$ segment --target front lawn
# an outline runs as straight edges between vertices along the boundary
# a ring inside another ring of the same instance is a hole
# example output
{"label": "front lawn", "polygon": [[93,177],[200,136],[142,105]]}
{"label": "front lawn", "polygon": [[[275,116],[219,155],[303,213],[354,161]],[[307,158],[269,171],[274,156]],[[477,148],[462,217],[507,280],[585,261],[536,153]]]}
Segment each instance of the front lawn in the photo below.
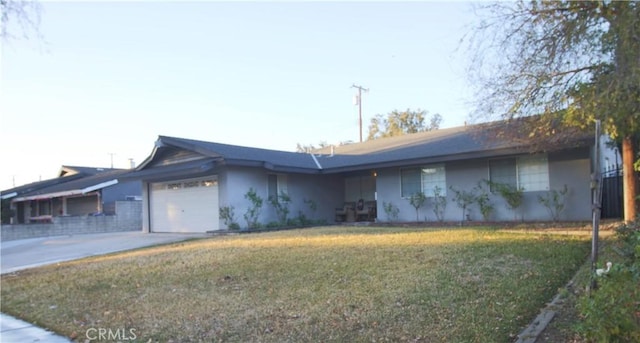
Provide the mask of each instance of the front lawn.
{"label": "front lawn", "polygon": [[333,227],[244,235],[224,236],[97,257],[2,276],[2,311],[81,341],[103,329],[143,342],[201,342],[224,341],[301,342],[318,341],[331,342],[382,341],[403,342],[510,342],[528,324],[586,260],[590,247],[588,235],[557,235],[538,232],[509,232],[487,228],[444,229]]}

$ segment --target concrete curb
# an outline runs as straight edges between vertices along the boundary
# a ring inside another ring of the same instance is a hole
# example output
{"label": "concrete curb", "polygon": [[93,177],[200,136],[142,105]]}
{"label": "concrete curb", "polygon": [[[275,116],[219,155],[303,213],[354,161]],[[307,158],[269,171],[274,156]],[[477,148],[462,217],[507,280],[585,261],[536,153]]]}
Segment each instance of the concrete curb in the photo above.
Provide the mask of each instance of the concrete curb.
{"label": "concrete curb", "polygon": [[[530,325],[526,328],[518,335],[518,340],[514,343],[535,343],[540,334],[545,330],[548,325],[552,320],[557,312],[564,304],[564,298],[559,292],[541,311],[539,315],[532,321]],[[571,289],[581,268],[579,268],[576,273],[569,282],[565,285],[564,289]]]}
{"label": "concrete curb", "polygon": [[[560,294],[557,294],[551,302],[547,304],[547,305],[528,327],[523,330],[518,336],[519,337],[516,343],[535,343],[539,335],[543,332],[554,317],[558,309],[563,305],[564,301]],[[568,287],[573,282],[571,282],[566,286]]]}

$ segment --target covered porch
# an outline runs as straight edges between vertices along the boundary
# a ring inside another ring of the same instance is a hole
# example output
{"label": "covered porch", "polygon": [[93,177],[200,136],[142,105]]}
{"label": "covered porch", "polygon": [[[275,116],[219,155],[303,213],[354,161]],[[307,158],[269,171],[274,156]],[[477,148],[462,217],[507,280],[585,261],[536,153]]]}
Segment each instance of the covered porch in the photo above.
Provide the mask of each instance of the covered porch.
{"label": "covered porch", "polygon": [[377,201],[376,182],[377,172],[372,170],[368,171],[344,174],[344,200],[343,204],[337,204],[335,211],[335,222],[374,222],[377,218]]}

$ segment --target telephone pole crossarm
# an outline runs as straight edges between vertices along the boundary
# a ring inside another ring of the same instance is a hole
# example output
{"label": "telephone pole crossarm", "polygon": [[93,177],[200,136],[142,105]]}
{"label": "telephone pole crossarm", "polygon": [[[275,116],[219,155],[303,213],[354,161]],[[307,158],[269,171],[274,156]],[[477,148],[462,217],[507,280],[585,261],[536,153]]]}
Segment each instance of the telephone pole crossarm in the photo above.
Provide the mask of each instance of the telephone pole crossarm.
{"label": "telephone pole crossarm", "polygon": [[362,130],[362,102],[361,98],[362,94],[362,91],[367,92],[370,90],[361,86],[353,84],[351,88],[355,88],[358,90],[357,101],[358,106],[359,122],[359,138],[361,143],[363,141]]}

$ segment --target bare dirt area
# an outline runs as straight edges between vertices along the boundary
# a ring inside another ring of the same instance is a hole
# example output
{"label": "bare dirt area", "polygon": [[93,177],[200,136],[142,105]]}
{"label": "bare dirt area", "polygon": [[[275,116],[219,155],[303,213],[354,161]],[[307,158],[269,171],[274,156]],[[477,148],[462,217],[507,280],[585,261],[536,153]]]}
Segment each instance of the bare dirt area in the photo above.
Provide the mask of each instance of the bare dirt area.
{"label": "bare dirt area", "polygon": [[587,341],[582,338],[576,333],[575,328],[580,319],[575,307],[576,305],[576,296],[573,294],[563,299],[562,306],[557,311],[553,319],[542,333],[537,338],[536,342],[549,342],[554,343],[558,342],[575,343],[586,343]]}

